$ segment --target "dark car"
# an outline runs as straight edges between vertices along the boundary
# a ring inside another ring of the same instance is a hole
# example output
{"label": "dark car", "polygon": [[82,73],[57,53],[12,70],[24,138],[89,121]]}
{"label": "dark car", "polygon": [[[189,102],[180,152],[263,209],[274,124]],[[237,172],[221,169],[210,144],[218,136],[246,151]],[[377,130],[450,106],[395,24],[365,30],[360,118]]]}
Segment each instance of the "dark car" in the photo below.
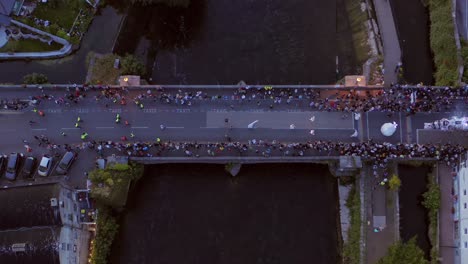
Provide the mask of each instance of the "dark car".
{"label": "dark car", "polygon": [[22,169],[20,174],[23,179],[32,179],[33,177],[33,175],[37,161],[38,160],[34,157],[27,157],[25,161]]}
{"label": "dark car", "polygon": [[7,160],[8,160],[7,155],[0,155],[0,175],[1,175],[3,171],[5,166],[6,166]]}
{"label": "dark car", "polygon": [[5,173],[5,177],[9,180],[15,180],[17,176],[19,167],[21,160],[21,155],[17,153],[13,153],[9,155],[8,163],[7,164],[7,168]]}
{"label": "dark car", "polygon": [[70,151],[68,152],[66,152],[59,163],[56,169],[57,174],[66,174],[68,170],[73,162],[75,158],[75,153]]}

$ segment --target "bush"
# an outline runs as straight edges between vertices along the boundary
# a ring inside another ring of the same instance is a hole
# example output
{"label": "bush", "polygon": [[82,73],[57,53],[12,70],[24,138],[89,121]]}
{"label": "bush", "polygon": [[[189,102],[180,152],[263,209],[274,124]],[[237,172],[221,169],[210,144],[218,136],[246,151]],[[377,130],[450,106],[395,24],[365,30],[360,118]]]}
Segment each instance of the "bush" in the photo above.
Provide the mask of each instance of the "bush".
{"label": "bush", "polygon": [[98,216],[96,226],[96,236],[94,241],[91,259],[91,264],[106,264],[111,251],[111,247],[114,239],[118,232],[119,225],[118,225],[117,220],[113,215],[112,210],[108,207],[101,205],[98,208]]}
{"label": "bush", "polygon": [[399,175],[393,174],[389,181],[389,186],[390,190],[394,191],[398,190],[401,185],[401,181],[398,176]]}
{"label": "bush", "polygon": [[406,243],[399,241],[392,245],[388,250],[387,255],[382,258],[378,261],[378,264],[394,264],[398,263],[413,264],[427,264],[428,262],[424,257],[424,252],[417,246],[415,240],[415,236]]}
{"label": "bush", "polygon": [[145,74],[145,67],[135,56],[127,54],[122,58],[121,63],[122,72],[120,73],[123,75],[139,75],[141,76]]}
{"label": "bush", "polygon": [[458,72],[457,49],[454,34],[454,22],[452,18],[452,14],[451,1],[445,0],[429,0],[429,9],[431,25],[430,28],[430,45],[434,55],[434,61],[436,69],[434,76],[436,81],[436,85],[441,86],[453,86],[457,85],[458,77]]}
{"label": "bush", "polygon": [[57,36],[64,39],[69,40],[69,37],[66,32],[62,30],[58,30],[56,33]]}
{"label": "bush", "polygon": [[353,186],[349,194],[346,204],[350,211],[350,224],[348,232],[348,240],[343,247],[343,251],[344,263],[353,264],[360,264],[360,251],[361,229],[361,220],[360,195],[357,191],[355,186]]}
{"label": "bush", "polygon": [[30,74],[28,74],[23,77],[23,83],[26,84],[44,84],[48,83],[48,78],[44,74],[32,73]]}

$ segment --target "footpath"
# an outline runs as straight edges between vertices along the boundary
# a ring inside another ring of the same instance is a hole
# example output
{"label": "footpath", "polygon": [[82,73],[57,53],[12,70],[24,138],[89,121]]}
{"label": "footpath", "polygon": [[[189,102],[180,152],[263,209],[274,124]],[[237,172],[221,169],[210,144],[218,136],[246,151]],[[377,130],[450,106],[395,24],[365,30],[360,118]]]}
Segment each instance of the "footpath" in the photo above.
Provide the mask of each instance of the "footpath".
{"label": "footpath", "polygon": [[398,79],[397,74],[394,69],[401,60],[401,51],[400,46],[393,15],[390,0],[374,0],[375,9],[383,44],[384,64],[384,81],[385,86],[389,86],[393,83],[397,83]]}

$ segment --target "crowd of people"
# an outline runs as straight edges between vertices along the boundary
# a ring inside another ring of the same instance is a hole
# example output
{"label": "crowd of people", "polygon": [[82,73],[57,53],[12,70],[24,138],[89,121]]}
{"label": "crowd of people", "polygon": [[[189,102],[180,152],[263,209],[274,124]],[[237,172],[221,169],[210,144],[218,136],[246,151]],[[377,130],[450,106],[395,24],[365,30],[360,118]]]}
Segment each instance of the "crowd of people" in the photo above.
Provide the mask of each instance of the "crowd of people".
{"label": "crowd of people", "polygon": [[[247,86],[234,89],[203,89],[197,90],[190,88],[185,89],[165,88],[161,87],[146,90],[121,87],[117,88],[106,86],[78,86],[68,87],[64,96],[55,96],[48,94],[40,86],[41,94],[28,98],[33,102],[38,103],[42,100],[54,100],[56,104],[70,106],[84,100],[93,100],[108,107],[113,104],[125,105],[129,102],[133,102],[140,108],[144,108],[145,104],[167,104],[188,106],[201,104],[207,102],[220,102],[228,104],[233,108],[239,104],[252,104],[252,106],[273,108],[279,105],[303,106],[311,110],[326,111],[358,112],[365,111],[404,112],[411,114],[418,112],[443,112],[451,110],[455,107],[465,108],[468,103],[468,87],[434,88],[429,86],[411,87],[396,85],[389,88],[375,89],[356,89],[332,88],[328,89],[308,88],[272,88],[268,86]],[[16,109],[21,110],[21,106]]]}
{"label": "crowd of people", "polygon": [[[373,161],[376,165],[387,163],[389,159],[400,159],[427,158],[445,162],[449,165],[457,162],[461,157],[467,153],[468,148],[460,145],[442,144],[430,144],[426,145],[402,143],[395,144],[385,143],[378,143],[371,140],[366,142],[358,143],[351,143],[324,141],[309,141],[301,143],[284,143],[274,140],[270,142],[262,140],[253,139],[246,142],[219,142],[213,143],[179,142],[163,141],[159,138],[152,142],[101,141],[97,142],[93,140],[74,145],[64,145],[65,149],[72,150],[93,149],[101,156],[113,154],[140,157],[159,157],[166,156],[171,157],[175,156],[196,157],[225,156],[250,156],[259,157],[282,156],[298,157],[317,156],[359,156],[367,160]],[[51,145],[50,149],[57,149]]]}

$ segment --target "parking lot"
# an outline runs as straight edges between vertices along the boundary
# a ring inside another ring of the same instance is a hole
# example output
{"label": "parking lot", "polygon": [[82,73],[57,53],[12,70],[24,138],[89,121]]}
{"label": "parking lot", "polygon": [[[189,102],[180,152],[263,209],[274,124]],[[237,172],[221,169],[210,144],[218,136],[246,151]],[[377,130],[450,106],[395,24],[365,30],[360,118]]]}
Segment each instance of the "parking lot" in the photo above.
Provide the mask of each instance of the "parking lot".
{"label": "parking lot", "polygon": [[[74,159],[71,163],[65,174],[60,174],[57,172],[57,168],[61,160],[65,153],[65,151],[61,151],[53,154],[54,155],[49,154],[27,153],[19,153],[19,160],[14,168],[15,180],[6,179],[6,173],[10,158],[12,153],[2,154],[4,160],[2,165],[0,168],[0,183],[3,188],[28,185],[50,183],[70,180],[69,179],[69,172],[73,167]],[[45,176],[39,174],[39,167],[44,156],[50,158],[49,165],[45,167]],[[35,158],[32,166],[26,166],[26,159],[31,158],[29,157]],[[10,165],[14,165],[14,163],[10,161]],[[27,172],[29,167],[30,173]]]}

